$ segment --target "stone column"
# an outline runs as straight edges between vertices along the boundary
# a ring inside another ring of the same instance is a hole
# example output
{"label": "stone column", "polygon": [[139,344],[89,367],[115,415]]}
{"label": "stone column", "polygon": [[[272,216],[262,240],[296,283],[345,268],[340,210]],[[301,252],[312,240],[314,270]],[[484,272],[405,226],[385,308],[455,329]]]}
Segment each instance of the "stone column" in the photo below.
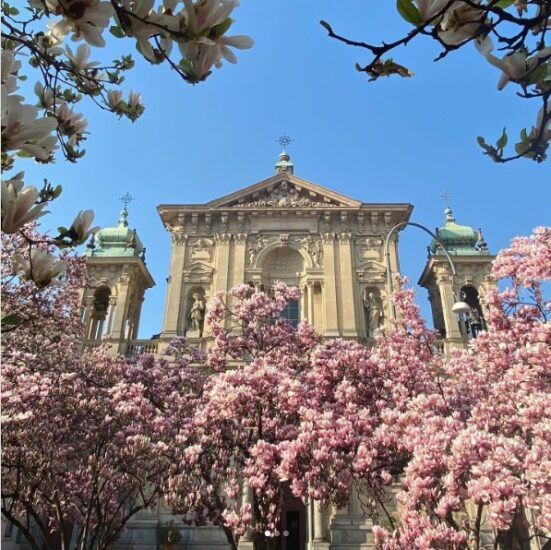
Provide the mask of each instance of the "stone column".
{"label": "stone column", "polygon": [[111,337],[113,326],[116,308],[117,301],[116,298],[111,297],[109,300],[108,321],[107,326],[107,334]]}
{"label": "stone column", "polygon": [[314,501],[313,512],[313,517],[314,529],[312,550],[316,550],[329,549],[329,542],[327,538],[327,525],[324,511],[321,507],[319,501]]}
{"label": "stone column", "polygon": [[308,290],[307,318],[310,325],[314,326],[314,282],[307,282]]}
{"label": "stone column", "polygon": [[83,312],[82,321],[84,326],[86,338],[90,338],[89,334],[90,332],[90,323],[92,308],[92,299],[85,299],[83,302]]}
{"label": "stone column", "polygon": [[[248,529],[240,539],[238,545],[238,550],[254,550],[254,539],[252,533]],[[248,483],[245,479],[243,483],[242,495],[243,503],[249,503],[253,509],[253,490],[249,487]]]}
{"label": "stone column", "polygon": [[300,322],[306,321],[307,317],[307,305],[309,298],[309,289],[306,283],[300,286],[301,293],[300,304]]}
{"label": "stone column", "polygon": [[440,295],[443,314],[446,332],[446,339],[459,340],[463,339],[460,330],[458,320],[456,315],[452,310],[455,301],[452,277],[447,267],[441,267],[437,272],[436,279]]}
{"label": "stone column", "polygon": [[323,335],[329,337],[339,337],[339,332],[337,301],[336,279],[335,264],[335,254],[334,245],[335,237],[333,233],[326,233],[322,235],[324,262],[324,294],[323,298],[325,318],[325,323]]}
{"label": "stone column", "polygon": [[341,294],[343,318],[342,320],[343,326],[343,337],[357,337],[356,306],[355,308],[354,292],[353,263],[351,246],[352,240],[352,236],[350,232],[344,232],[339,235],[339,248],[340,270]]}
{"label": "stone column", "polygon": [[172,338],[177,336],[179,332],[180,311],[182,303],[183,273],[185,262],[187,235],[179,233],[174,233],[172,237],[172,252],[166,300],[162,333],[162,338]]}

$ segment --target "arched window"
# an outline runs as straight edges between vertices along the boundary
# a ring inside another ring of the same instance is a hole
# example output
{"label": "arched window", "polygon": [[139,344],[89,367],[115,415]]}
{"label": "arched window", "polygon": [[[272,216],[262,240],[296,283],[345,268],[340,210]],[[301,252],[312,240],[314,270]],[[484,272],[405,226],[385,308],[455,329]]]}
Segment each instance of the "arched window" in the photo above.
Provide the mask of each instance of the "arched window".
{"label": "arched window", "polygon": [[470,285],[466,285],[461,288],[461,299],[468,304],[471,309],[470,313],[466,316],[465,327],[468,338],[476,338],[481,330],[485,330],[486,326],[479,299],[479,295],[477,289]]}
{"label": "arched window", "polygon": [[91,319],[91,324],[88,337],[93,340],[99,339],[103,336],[111,292],[107,286],[101,286],[94,292],[93,299],[93,309]]}

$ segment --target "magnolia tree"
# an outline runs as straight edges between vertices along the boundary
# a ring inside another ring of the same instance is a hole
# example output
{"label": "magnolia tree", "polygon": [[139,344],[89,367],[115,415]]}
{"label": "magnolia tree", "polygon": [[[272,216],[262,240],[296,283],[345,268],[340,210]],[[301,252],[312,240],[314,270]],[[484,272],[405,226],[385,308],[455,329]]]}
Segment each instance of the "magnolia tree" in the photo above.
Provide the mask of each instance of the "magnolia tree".
{"label": "magnolia tree", "polygon": [[[400,316],[392,331],[381,334],[371,351],[338,340],[312,352],[312,369],[305,377],[317,391],[304,390],[308,397],[300,411],[300,421],[295,438],[281,443],[280,476],[291,480],[296,495],[309,494],[312,498],[341,507],[349,499],[351,487],[357,485],[366,513],[374,519],[376,543],[383,550],[404,550],[433,548],[474,550],[484,547],[507,549],[529,548],[532,540],[542,545],[551,540],[550,508],[551,480],[551,419],[548,406],[551,389],[551,329],[548,319],[551,303],[544,300],[540,283],[551,278],[551,228],[537,228],[531,237],[515,239],[511,247],[499,253],[491,272],[498,279],[511,279],[512,287],[488,293],[491,326],[465,350],[458,350],[446,359],[433,349],[434,332],[424,327],[411,291],[400,290],[393,296]],[[399,489],[397,513],[388,507],[389,495]]]}
{"label": "magnolia tree", "polygon": [[[79,102],[86,99],[117,116],[135,121],[144,111],[140,93],[130,91],[125,99],[122,88],[126,72],[134,67],[132,55],[128,52],[112,62],[98,61],[108,32],[133,48],[150,63],[168,65],[187,82],[195,84],[204,80],[225,60],[234,63],[238,60],[231,48],[250,48],[253,40],[245,36],[229,36],[228,32],[233,22],[231,15],[239,0],[168,0],[163,2],[152,0],[27,0],[21,8],[2,2],[1,116],[2,120],[1,166],[3,171],[13,168],[17,158],[30,158],[42,163],[54,162],[57,149],[68,161],[75,162],[85,154],[82,145],[88,133],[88,122],[76,109]],[[2,180],[2,231],[15,234],[24,224],[45,215],[45,205],[59,197],[62,188],[46,182],[40,190],[35,185],[25,185],[23,171]],[[47,239],[59,248],[81,244],[92,231],[93,212],[87,210],[80,213],[69,228],[61,227],[57,236]],[[27,261],[37,269],[28,269],[31,277],[46,264],[50,265],[57,261],[51,249],[48,257],[31,255]],[[18,319],[9,315],[4,321],[5,328],[16,326]],[[34,91],[27,85],[19,85],[30,76],[34,82]],[[46,277],[40,277],[40,285],[49,283]],[[26,238],[30,246],[37,244]]]}
{"label": "magnolia tree", "polygon": [[[131,361],[109,355],[102,349],[82,350],[83,327],[79,317],[79,290],[85,284],[83,259],[65,256],[65,277],[55,285],[40,289],[35,283],[17,276],[12,261],[15,249],[22,250],[22,237],[4,236],[2,251],[2,292],[4,306],[22,318],[20,326],[4,335],[2,350],[2,515],[18,528],[32,548],[66,549],[72,541],[78,550],[89,548],[105,549],[118,537],[130,518],[139,511],[155,505],[163,493],[169,468],[177,458],[172,454],[175,439],[188,423],[202,390],[204,378],[200,371],[187,367],[195,359],[195,353],[178,341],[166,351],[170,356],[155,360],[150,355]],[[29,230],[30,236],[38,242],[43,238]],[[29,254],[24,250],[21,261],[28,261]],[[44,244],[35,250],[48,253]]]}
{"label": "magnolia tree", "polygon": [[180,438],[182,458],[169,483],[169,502],[177,513],[186,514],[189,521],[199,524],[209,521],[222,527],[232,548],[237,548],[238,540],[249,531],[248,537],[277,536],[285,481],[278,475],[277,466],[280,460],[279,445],[295,437],[301,403],[306,399],[301,381],[304,371],[308,369],[310,352],[319,342],[311,326],[302,323],[297,329],[281,316],[288,300],[298,298],[300,292],[281,283],[274,286],[269,294],[256,291],[247,285],[236,287],[230,293],[231,306],[226,303],[221,293],[211,301],[207,321],[214,337],[214,344],[207,354],[205,365],[216,372],[206,383],[201,401],[193,418],[193,428]]}
{"label": "magnolia tree", "polygon": [[540,162],[545,160],[551,136],[551,49],[548,45],[547,33],[551,24],[551,3],[547,0],[396,0],[396,12],[414,28],[404,36],[377,44],[353,40],[336,33],[328,22],[320,21],[331,37],[352,46],[367,50],[372,57],[366,65],[356,64],[357,70],[366,73],[372,81],[384,76],[398,75],[411,78],[413,72],[390,57],[392,51],[424,36],[437,43],[442,49],[437,61],[451,53],[472,43],[488,63],[501,72],[497,86],[499,91],[510,83],[516,87],[517,95],[539,105],[535,123],[529,128],[522,129],[513,154],[504,152],[509,139],[505,129],[495,145],[487,144],[483,137],[479,137],[478,141],[484,152],[497,162],[505,162],[523,157]]}

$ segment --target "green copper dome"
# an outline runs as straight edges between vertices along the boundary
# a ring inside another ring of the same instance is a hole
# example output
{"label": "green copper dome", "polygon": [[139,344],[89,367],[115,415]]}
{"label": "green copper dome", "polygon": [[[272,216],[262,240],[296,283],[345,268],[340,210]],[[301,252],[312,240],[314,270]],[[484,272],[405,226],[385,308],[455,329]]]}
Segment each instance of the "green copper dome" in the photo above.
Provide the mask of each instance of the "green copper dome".
{"label": "green copper dome", "polygon": [[[489,254],[486,243],[484,242],[480,231],[470,226],[457,224],[451,209],[448,207],[445,211],[445,222],[444,227],[436,229],[436,234],[449,254],[460,255],[474,255]],[[430,252],[433,254],[443,254],[437,242],[433,239],[430,245]]]}
{"label": "green copper dome", "polygon": [[137,234],[136,230],[128,227],[128,212],[125,206],[121,211],[119,216],[118,225],[113,227],[106,227],[102,229],[95,234],[94,239],[88,246],[88,250],[86,255],[94,257],[132,257],[137,256],[144,251],[143,245]]}

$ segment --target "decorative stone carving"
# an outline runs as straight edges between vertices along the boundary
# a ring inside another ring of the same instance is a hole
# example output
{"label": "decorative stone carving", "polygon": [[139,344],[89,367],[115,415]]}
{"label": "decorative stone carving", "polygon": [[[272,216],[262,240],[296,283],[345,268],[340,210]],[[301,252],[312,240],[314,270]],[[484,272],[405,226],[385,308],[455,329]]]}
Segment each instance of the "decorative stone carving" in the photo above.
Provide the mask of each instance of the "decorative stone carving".
{"label": "decorative stone carving", "polygon": [[249,265],[252,266],[255,260],[258,255],[268,244],[269,240],[266,237],[258,236],[249,241],[247,253],[249,261]]}
{"label": "decorative stone carving", "polygon": [[222,243],[226,243],[226,244],[230,242],[232,238],[232,233],[222,232],[220,233],[216,233],[214,236],[216,242]]}
{"label": "decorative stone carving", "polygon": [[300,240],[300,242],[306,249],[308,253],[312,259],[313,265],[318,268],[322,266],[323,258],[323,248],[320,239],[312,237],[313,236],[309,235]]}
{"label": "decorative stone carving", "polygon": [[375,236],[371,236],[369,237],[363,238],[358,241],[357,251],[358,253],[358,257],[360,261],[372,260],[381,261],[382,259],[382,251],[383,241],[381,237]]}
{"label": "decorative stone carving", "polygon": [[335,234],[330,232],[326,232],[321,234],[321,239],[323,243],[328,243],[326,244],[333,243],[335,238]]}
{"label": "decorative stone carving", "polygon": [[205,261],[210,262],[212,259],[213,243],[212,239],[203,238],[199,238],[191,242],[189,246],[189,258],[191,262],[201,261]]}
{"label": "decorative stone carving", "polygon": [[384,313],[381,300],[377,289],[368,287],[364,289],[363,297],[362,297],[366,319],[367,334],[368,338],[375,338],[379,328],[383,323],[384,319]]}
{"label": "decorative stone carving", "polygon": [[333,207],[340,207],[344,205],[331,202],[325,200],[321,201],[317,201],[305,196],[301,196],[298,190],[287,181],[283,181],[281,184],[261,198],[250,202],[241,202],[232,206],[235,208],[256,208],[260,207],[295,208],[324,207],[330,206]]}

